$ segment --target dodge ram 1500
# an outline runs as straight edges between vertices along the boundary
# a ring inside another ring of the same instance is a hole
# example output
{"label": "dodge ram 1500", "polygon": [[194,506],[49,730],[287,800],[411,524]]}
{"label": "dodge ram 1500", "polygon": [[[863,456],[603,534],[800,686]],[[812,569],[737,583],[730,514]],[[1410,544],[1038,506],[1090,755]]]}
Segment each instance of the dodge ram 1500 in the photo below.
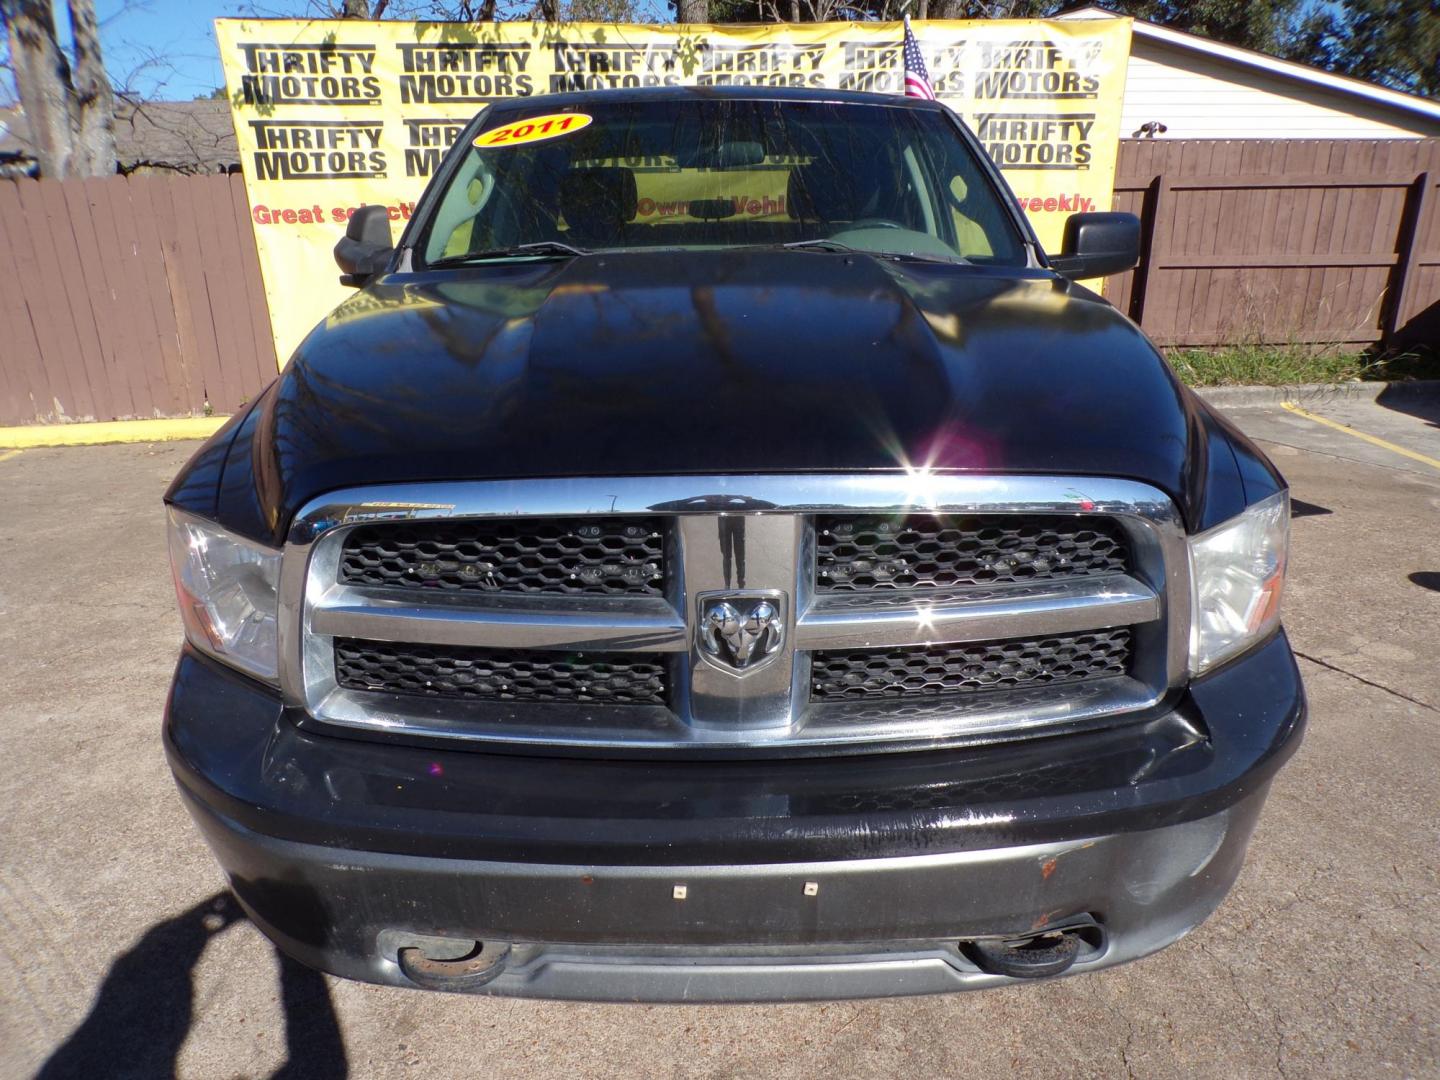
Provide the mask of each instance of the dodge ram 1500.
{"label": "dodge ram 1500", "polygon": [[166,747],[183,798],[251,919],[290,956],[340,976],[404,986],[583,999],[704,1000],[807,999],[945,991],[1095,970],[1160,950],[1205,920],[1234,882],[1272,777],[1301,739],[1305,696],[1279,617],[1290,513],[1285,483],[1256,447],[1182,385],[1135,325],[1081,283],[1135,265],[1141,228],[1130,214],[1074,214],[1061,253],[1044,252],[995,167],[960,120],[938,103],[824,90],[661,89],[504,100],[470,122],[395,242],[384,206],[354,214],[335,255],[356,294],[315,327],[268,390],[198,451],[167,493],[173,569],[186,636],[163,725]]}

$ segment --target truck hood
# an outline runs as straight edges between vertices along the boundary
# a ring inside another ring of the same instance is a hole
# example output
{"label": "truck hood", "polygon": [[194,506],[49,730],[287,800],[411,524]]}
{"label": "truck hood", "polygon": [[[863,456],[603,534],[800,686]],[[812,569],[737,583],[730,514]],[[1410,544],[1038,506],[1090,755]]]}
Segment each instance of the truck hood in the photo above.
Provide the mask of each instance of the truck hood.
{"label": "truck hood", "polygon": [[326,318],[307,338],[273,387],[236,431],[217,511],[234,528],[279,539],[297,508],[322,493],[347,486],[406,481],[612,475],[891,470],[919,466],[953,470],[1117,476],[1148,482],[1175,498],[1193,528],[1207,482],[1239,483],[1234,453],[1207,454],[1209,418],[1135,327],[1088,291],[1046,272],[890,261],[859,254],[742,250],[593,256],[388,277],[359,293]]}

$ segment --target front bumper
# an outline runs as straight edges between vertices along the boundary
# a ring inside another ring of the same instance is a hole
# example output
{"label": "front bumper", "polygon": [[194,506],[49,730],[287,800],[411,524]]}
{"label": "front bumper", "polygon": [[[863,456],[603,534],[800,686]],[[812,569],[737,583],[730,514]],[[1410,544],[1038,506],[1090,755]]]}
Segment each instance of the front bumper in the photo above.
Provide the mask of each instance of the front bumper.
{"label": "front bumper", "polygon": [[167,750],[187,804],[252,918],[287,954],[338,976],[411,986],[397,962],[398,949],[440,938],[511,942],[510,959],[484,992],[593,1000],[788,1000],[933,992],[1005,984],[973,963],[958,943],[1087,921],[1098,931],[1071,971],[1094,970],[1154,952],[1196,926],[1220,903],[1238,873],[1272,775],[1299,743],[1305,701],[1284,635],[1196,684],[1168,710],[1123,728],[964,750],[788,762],[574,761],[379,744],[296,729],[272,692],[188,652],[179,666],[166,718]]}

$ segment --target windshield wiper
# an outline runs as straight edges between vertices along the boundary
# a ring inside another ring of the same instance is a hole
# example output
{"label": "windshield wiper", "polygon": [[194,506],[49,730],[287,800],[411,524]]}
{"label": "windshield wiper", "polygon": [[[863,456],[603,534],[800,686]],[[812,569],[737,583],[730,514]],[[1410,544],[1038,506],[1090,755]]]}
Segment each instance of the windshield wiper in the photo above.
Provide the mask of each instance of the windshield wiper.
{"label": "windshield wiper", "polygon": [[878,253],[864,251],[842,242],[826,238],[819,238],[781,244],[782,248],[789,250],[816,250],[834,252],[874,254]]}
{"label": "windshield wiper", "polygon": [[820,238],[781,244],[781,248],[791,250],[811,250],[827,252],[862,254],[877,258],[897,260],[910,260],[948,264],[969,264],[969,260],[957,255],[947,256],[926,253],[886,251],[858,248],[840,241],[827,238]]}
{"label": "windshield wiper", "polygon": [[427,268],[441,268],[510,257],[541,256],[553,256],[576,257],[591,254],[588,250],[559,241],[541,241],[482,251],[458,254],[428,261]]}

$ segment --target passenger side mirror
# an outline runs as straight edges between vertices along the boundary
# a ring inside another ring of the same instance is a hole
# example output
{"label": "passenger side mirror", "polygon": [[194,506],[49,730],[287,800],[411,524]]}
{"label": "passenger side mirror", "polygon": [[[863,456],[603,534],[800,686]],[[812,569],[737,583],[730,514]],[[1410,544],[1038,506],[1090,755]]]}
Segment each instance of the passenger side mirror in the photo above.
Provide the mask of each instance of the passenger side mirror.
{"label": "passenger side mirror", "polygon": [[363,286],[370,277],[383,271],[388,263],[393,252],[393,244],[388,207],[381,205],[366,205],[357,209],[348,221],[345,234],[335,245],[334,258],[342,273],[340,280],[342,284],[357,287]]}
{"label": "passenger side mirror", "polygon": [[1140,250],[1141,222],[1135,214],[1118,212],[1073,213],[1066,221],[1061,254],[1049,258],[1051,268],[1061,275],[1072,280],[1113,275],[1133,268],[1139,262]]}

